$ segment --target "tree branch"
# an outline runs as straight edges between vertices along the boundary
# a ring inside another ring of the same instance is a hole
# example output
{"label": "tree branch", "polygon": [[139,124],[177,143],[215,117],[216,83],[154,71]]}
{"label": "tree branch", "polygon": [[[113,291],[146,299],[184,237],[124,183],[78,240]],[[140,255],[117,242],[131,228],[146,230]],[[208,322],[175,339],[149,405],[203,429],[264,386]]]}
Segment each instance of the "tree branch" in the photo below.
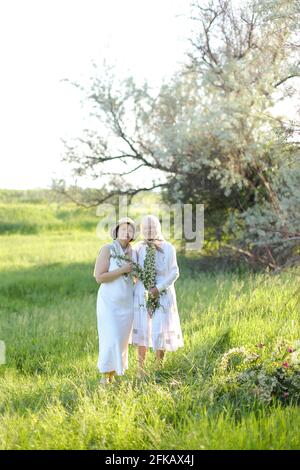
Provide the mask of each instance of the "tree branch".
{"label": "tree branch", "polygon": [[274,87],[278,87],[279,86],[283,83],[292,78],[299,77],[300,77],[300,74],[296,73],[295,74],[291,74],[286,77],[285,77],[277,82],[274,86]]}
{"label": "tree branch", "polygon": [[166,183],[158,183],[160,184],[155,184],[151,187],[145,187],[133,189],[123,190],[117,190],[113,191],[106,195],[98,199],[96,199],[91,203],[83,203],[77,199],[72,196],[69,192],[64,189],[66,188],[61,188],[53,187],[52,189],[57,193],[64,196],[71,201],[78,205],[82,207],[89,208],[94,207],[107,201],[115,196],[122,196],[124,195],[129,196],[130,202],[134,196],[140,192],[145,191],[150,191],[159,187],[163,188],[169,185]]}

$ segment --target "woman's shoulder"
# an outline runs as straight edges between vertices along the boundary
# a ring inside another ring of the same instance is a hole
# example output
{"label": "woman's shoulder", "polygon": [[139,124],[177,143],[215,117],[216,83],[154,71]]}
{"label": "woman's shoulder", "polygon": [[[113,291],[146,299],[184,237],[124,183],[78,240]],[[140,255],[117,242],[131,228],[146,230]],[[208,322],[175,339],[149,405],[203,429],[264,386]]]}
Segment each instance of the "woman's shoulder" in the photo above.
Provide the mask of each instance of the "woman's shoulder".
{"label": "woman's shoulder", "polygon": [[111,243],[107,243],[103,245],[99,248],[98,255],[103,254],[109,254],[111,249],[112,245]]}
{"label": "woman's shoulder", "polygon": [[165,239],[161,246],[164,253],[168,258],[176,256],[176,249],[174,245],[170,242],[166,240]]}
{"label": "woman's shoulder", "polygon": [[173,244],[170,242],[166,240],[163,240],[161,244],[161,246],[162,248],[167,250],[170,251],[174,249],[175,249]]}
{"label": "woman's shoulder", "polygon": [[132,244],[132,250],[136,251],[137,253],[141,250],[144,245],[145,244],[141,241],[136,242],[133,246]]}

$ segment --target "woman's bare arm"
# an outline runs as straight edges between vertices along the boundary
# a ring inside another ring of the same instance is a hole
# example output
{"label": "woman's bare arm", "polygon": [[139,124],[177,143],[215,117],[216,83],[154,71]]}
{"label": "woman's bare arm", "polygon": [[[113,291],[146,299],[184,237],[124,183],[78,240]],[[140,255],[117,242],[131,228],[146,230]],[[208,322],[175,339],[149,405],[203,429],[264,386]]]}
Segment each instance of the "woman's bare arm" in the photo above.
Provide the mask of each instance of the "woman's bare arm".
{"label": "woman's bare arm", "polygon": [[132,263],[128,263],[121,267],[112,271],[108,272],[110,260],[110,249],[109,245],[105,245],[101,250],[96,260],[94,271],[94,276],[98,284],[112,281],[116,279],[123,274],[132,271]]}

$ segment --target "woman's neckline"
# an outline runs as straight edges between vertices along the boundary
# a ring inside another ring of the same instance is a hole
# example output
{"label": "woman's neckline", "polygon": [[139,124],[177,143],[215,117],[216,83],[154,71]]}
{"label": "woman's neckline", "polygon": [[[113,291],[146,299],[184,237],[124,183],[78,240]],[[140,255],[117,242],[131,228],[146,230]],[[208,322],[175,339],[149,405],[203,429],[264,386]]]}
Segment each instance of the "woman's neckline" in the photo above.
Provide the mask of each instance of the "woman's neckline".
{"label": "woman's neckline", "polygon": [[124,253],[129,249],[130,244],[128,243],[124,248],[122,245],[119,240],[117,240],[120,246]]}

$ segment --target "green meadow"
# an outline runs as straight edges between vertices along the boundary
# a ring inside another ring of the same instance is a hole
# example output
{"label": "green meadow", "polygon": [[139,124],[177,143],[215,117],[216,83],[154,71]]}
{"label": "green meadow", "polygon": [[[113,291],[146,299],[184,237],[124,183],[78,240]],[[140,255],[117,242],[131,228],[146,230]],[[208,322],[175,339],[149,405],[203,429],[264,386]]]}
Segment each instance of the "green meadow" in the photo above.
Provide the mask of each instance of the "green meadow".
{"label": "green meadow", "polygon": [[[157,369],[152,350],[147,357],[148,379],[137,380],[136,350],[130,346],[128,371],[124,377],[120,377],[109,387],[100,387],[97,367],[98,343],[96,321],[96,299],[98,287],[92,275],[98,250],[107,239],[99,239],[96,234],[97,217],[94,209],[87,210],[65,203],[46,200],[46,195],[33,193],[0,191],[0,339],[6,344],[6,363],[0,366],[0,449],[300,449],[300,413],[298,403],[277,401],[265,404],[237,394],[235,399],[228,395],[214,395],[215,367],[221,356],[229,349],[242,346],[255,348],[258,343],[264,344],[267,354],[281,337],[291,341],[300,339],[299,318],[299,269],[292,269],[276,276],[239,267],[225,268],[203,263],[202,255],[178,253],[180,276],[175,284],[185,346],[174,353],[167,353],[163,369]],[[150,209],[150,199],[143,197],[143,211]]]}

